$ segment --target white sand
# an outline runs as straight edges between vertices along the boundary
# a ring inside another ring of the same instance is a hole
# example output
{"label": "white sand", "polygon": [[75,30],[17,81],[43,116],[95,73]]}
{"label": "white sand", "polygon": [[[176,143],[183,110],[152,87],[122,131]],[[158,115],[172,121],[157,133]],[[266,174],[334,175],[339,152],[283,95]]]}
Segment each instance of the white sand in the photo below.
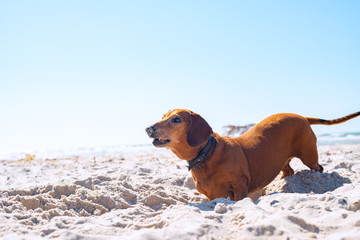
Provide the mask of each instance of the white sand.
{"label": "white sand", "polygon": [[236,202],[225,199],[218,199],[207,203],[205,196],[197,194],[190,174],[186,168],[186,162],[177,159],[171,152],[154,150],[154,153],[127,153],[122,155],[91,158],[37,159],[29,161],[12,161],[6,160],[0,162],[0,239],[23,239],[195,239],[360,239],[360,145],[342,145],[330,147],[325,146],[319,147],[320,163],[324,166],[325,172],[319,173],[307,170],[298,159],[291,163],[297,174],[281,181],[278,177],[266,190],[267,195],[254,202],[249,198]]}

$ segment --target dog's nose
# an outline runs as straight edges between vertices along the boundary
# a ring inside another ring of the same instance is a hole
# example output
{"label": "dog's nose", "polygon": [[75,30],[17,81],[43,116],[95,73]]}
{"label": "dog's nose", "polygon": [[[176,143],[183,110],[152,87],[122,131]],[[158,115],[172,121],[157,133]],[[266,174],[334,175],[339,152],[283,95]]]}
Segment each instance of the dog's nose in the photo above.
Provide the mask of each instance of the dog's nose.
{"label": "dog's nose", "polygon": [[153,126],[151,126],[145,129],[145,130],[149,137],[152,137],[153,133],[154,135],[155,129]]}

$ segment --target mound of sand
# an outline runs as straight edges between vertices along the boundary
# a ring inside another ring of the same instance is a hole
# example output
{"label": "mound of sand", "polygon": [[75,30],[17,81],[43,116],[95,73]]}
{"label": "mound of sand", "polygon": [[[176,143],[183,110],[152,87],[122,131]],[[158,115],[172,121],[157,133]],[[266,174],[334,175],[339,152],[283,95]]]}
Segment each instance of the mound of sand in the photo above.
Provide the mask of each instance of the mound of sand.
{"label": "mound of sand", "polygon": [[184,161],[179,160],[169,152],[157,151],[147,154],[128,153],[121,156],[103,156],[90,158],[40,159],[25,161],[1,161],[0,166],[2,174],[0,178],[0,238],[5,239],[120,239],[281,239],[360,239],[360,145],[342,145],[344,146],[320,147],[320,162],[326,171],[322,173],[307,170],[299,160],[294,159],[291,165],[297,173],[284,179],[276,178],[264,191],[265,195],[253,201],[249,198],[236,202],[221,198],[208,202],[204,196],[197,193],[193,181]]}

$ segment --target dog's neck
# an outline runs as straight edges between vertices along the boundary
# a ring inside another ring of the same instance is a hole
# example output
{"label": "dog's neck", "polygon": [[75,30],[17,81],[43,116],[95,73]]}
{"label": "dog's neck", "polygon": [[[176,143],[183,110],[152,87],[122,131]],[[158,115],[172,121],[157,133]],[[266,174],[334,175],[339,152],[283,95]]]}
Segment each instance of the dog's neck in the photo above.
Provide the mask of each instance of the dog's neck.
{"label": "dog's neck", "polygon": [[216,141],[214,137],[211,135],[206,145],[205,146],[193,160],[188,161],[188,169],[189,171],[193,168],[204,163],[209,159],[212,154],[214,150],[216,145]]}

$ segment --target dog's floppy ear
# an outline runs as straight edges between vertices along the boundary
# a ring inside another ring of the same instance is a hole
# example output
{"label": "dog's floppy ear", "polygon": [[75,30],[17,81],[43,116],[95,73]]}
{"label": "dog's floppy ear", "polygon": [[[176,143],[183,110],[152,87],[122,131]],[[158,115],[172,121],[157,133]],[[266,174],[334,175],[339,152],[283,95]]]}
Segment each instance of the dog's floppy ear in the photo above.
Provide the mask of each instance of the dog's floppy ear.
{"label": "dog's floppy ear", "polygon": [[208,140],[213,132],[212,129],[206,121],[198,114],[192,112],[191,114],[190,112],[190,122],[187,131],[187,141],[190,146],[195,147],[199,146],[203,142]]}

